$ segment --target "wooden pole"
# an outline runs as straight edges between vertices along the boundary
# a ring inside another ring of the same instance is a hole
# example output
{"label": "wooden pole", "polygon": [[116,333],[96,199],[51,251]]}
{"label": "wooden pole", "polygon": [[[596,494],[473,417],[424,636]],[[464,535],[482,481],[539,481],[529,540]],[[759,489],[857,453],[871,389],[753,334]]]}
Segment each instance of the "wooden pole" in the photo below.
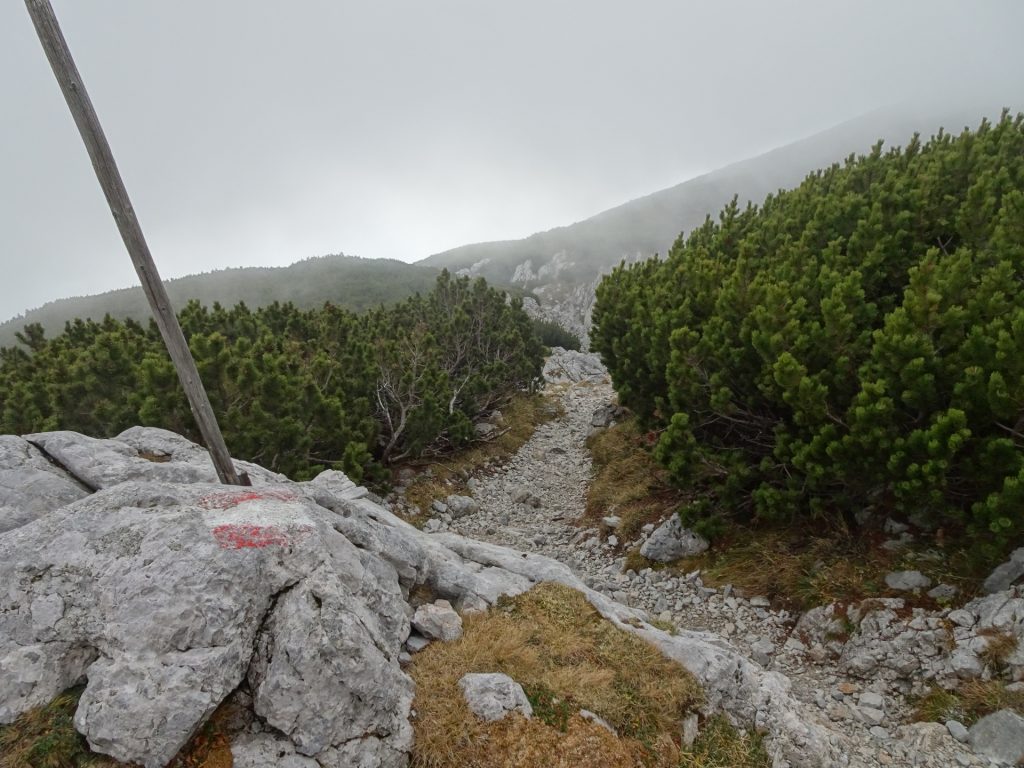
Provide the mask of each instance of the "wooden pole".
{"label": "wooden pole", "polygon": [[240,485],[247,479],[236,472],[190,351],[155,265],[104,133],[56,18],[49,0],[24,0],[45,52],[87,149],[99,182],[142,285],[161,334],[186,394],[193,414],[222,483]]}

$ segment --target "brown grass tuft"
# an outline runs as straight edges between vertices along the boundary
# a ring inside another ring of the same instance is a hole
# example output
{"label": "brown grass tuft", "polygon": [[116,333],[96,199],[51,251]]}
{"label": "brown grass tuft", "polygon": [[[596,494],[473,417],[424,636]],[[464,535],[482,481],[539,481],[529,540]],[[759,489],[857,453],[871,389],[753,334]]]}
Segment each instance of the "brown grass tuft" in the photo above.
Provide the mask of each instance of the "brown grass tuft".
{"label": "brown grass tuft", "polygon": [[679,506],[680,494],[668,485],[663,471],[645,447],[634,418],[630,418],[592,436],[587,442],[597,471],[588,491],[586,515],[592,522],[611,514],[621,517],[622,523],[616,532],[620,539],[634,538],[645,523],[658,521]]}
{"label": "brown grass tuft", "polygon": [[[693,677],[646,642],[620,630],[604,620],[579,592],[557,585],[545,583],[485,614],[466,615],[463,638],[450,644],[434,643],[415,657],[410,671],[417,685],[416,745],[412,764],[418,768],[495,766],[524,768],[540,765],[592,767],[624,766],[676,766],[678,759],[677,741],[680,719],[702,702],[702,692]],[[481,723],[466,707],[457,683],[468,672],[505,672],[532,694],[549,692],[549,700],[568,707],[574,713],[586,708],[600,715],[618,731],[619,738],[575,715],[568,718],[565,732],[539,715],[528,721],[516,717],[492,724]]]}
{"label": "brown grass tuft", "polygon": [[805,531],[788,529],[751,529],[735,526],[726,538],[715,542],[715,547],[702,555],[682,561],[679,566],[683,570],[701,569],[703,581],[715,586],[730,584],[745,595],[762,595],[788,608],[801,610],[833,602],[847,603],[882,595],[886,588],[882,577],[891,567],[891,555],[881,550],[873,550],[853,539],[838,532],[823,536],[808,536]]}
{"label": "brown grass tuft", "polygon": [[1014,633],[1008,630],[1002,630],[994,628],[985,628],[980,630],[978,634],[986,638],[986,646],[980,655],[981,660],[994,670],[999,670],[1005,667],[1008,659],[1018,648],[1018,640]]}

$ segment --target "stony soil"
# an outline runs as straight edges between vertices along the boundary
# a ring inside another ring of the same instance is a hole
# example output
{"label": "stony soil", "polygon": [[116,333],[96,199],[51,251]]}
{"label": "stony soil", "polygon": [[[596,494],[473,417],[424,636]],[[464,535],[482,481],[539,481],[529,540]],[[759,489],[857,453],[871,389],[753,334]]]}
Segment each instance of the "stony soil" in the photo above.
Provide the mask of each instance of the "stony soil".
{"label": "stony soil", "polygon": [[943,724],[909,722],[909,706],[903,694],[880,681],[868,682],[843,678],[830,659],[809,652],[791,633],[797,616],[771,609],[766,598],[754,595],[742,596],[703,585],[699,573],[682,574],[668,570],[623,573],[625,551],[637,542],[610,543],[598,530],[579,526],[592,473],[591,457],[585,445],[594,411],[614,401],[614,392],[607,380],[557,385],[551,389],[564,407],[564,416],[541,426],[527,443],[503,466],[474,477],[470,483],[480,511],[454,521],[446,516],[430,526],[446,528],[468,536],[552,557],[570,566],[586,583],[626,604],[646,609],[652,616],[680,627],[709,629],[729,638],[737,647],[768,668],[790,676],[796,696],[821,708],[837,731],[846,734],[857,747],[847,764],[856,768],[880,766],[987,766],[991,763],[951,737]]}

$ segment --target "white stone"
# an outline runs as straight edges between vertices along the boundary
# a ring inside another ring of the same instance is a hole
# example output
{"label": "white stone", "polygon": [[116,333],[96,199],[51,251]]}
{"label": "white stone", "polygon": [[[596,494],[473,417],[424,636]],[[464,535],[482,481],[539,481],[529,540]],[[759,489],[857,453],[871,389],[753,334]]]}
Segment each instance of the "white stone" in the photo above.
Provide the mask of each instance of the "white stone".
{"label": "white stone", "polygon": [[951,736],[959,742],[966,743],[969,738],[969,731],[963,724],[955,720],[949,720],[945,724]]}
{"label": "white stone", "polygon": [[463,676],[458,683],[469,708],[474,714],[486,721],[494,721],[503,719],[510,713],[517,712],[527,718],[532,717],[532,708],[521,685],[505,674],[497,673],[471,673]]}
{"label": "white stone", "polygon": [[699,722],[697,713],[691,713],[682,720],[681,736],[682,744],[690,748],[696,740],[699,734]]}
{"label": "white stone", "polygon": [[885,710],[885,705],[884,698],[876,692],[866,691],[860,695],[858,702],[860,706],[867,707],[871,707],[878,710]]}
{"label": "white stone", "polygon": [[442,599],[429,604],[424,604],[417,608],[412,619],[412,626],[427,638],[450,642],[456,640],[462,636],[462,619],[447,600]]}
{"label": "white stone", "polygon": [[612,725],[592,711],[583,709],[579,713],[580,717],[597,725],[605,729],[614,735],[617,735],[617,731]]}
{"label": "white stone", "polygon": [[684,527],[678,515],[672,515],[661,526],[657,528],[643,544],[640,551],[641,555],[657,562],[670,562],[681,558],[698,554],[707,550],[709,545],[704,538]]}
{"label": "white stone", "polygon": [[446,504],[448,512],[455,520],[479,512],[479,504],[474,498],[462,495],[451,495],[446,498]]}

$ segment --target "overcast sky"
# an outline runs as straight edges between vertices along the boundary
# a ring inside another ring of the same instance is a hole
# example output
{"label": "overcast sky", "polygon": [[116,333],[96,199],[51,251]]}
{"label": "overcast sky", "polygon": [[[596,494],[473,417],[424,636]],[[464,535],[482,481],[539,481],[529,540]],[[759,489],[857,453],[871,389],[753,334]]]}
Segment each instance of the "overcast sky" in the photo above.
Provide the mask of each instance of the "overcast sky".
{"label": "overcast sky", "polygon": [[[173,0],[54,0],[55,9],[102,121],[160,270],[166,278],[228,266],[283,265],[306,257],[338,252],[411,261],[468,242],[518,237],[581,219],[619,203],[818,131],[882,105],[929,97],[952,99],[979,92],[1011,103],[1024,82],[1024,2],[919,0],[901,2],[605,0]],[[0,4],[0,320],[56,298],[133,285],[136,278],[22,2]]]}

